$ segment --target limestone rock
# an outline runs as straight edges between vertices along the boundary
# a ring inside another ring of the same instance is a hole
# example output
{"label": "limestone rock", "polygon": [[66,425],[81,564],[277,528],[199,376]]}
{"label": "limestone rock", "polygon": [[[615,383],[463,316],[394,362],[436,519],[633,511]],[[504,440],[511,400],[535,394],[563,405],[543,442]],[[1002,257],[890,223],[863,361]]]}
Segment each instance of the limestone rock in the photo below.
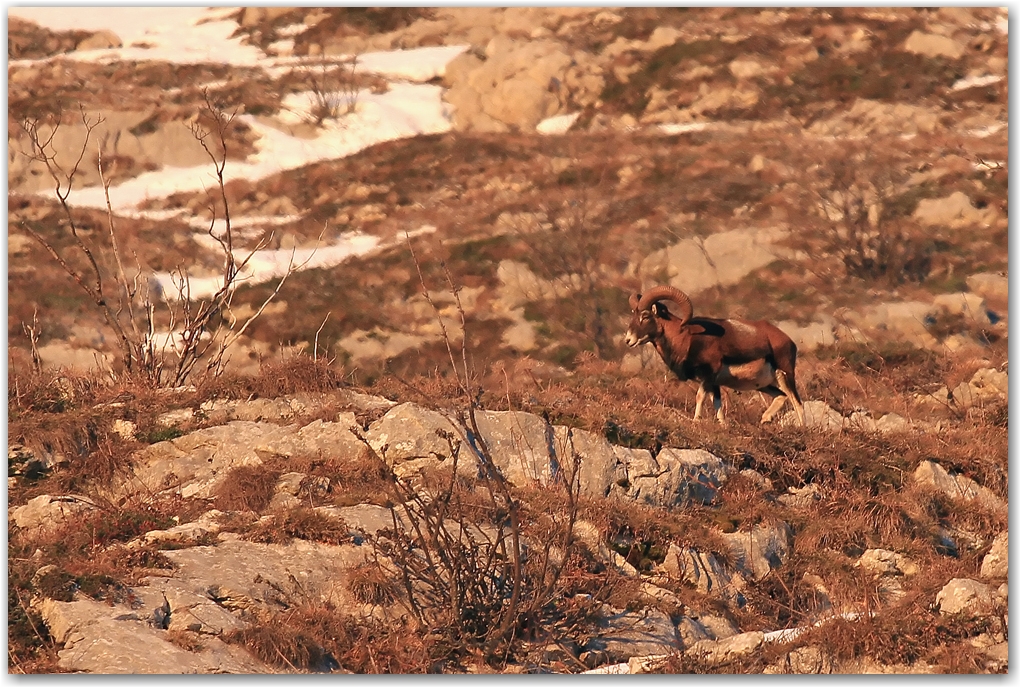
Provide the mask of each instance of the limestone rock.
{"label": "limestone rock", "polygon": [[654,458],[646,451],[637,450],[620,455],[626,469],[627,487],[623,492],[627,497],[651,504],[669,507],[693,502],[707,504],[714,500],[720,485],[729,475],[731,468],[714,455],[701,449],[687,449],[665,448]]}
{"label": "limestone rock", "polygon": [[[151,126],[154,112],[104,109],[103,119],[88,138],[93,141],[100,139],[106,142],[104,154],[133,162],[129,170],[139,174],[148,168],[164,166],[189,167],[208,163],[208,158],[204,150],[185,126],[171,124]],[[17,150],[29,153],[27,138],[16,136],[11,141],[10,175],[12,188],[27,193],[52,190],[45,174],[34,173],[44,168],[41,163],[21,155],[12,155]],[[40,135],[47,137],[52,134],[52,144],[58,164],[72,166],[75,160],[75,151],[81,151],[87,135],[85,124],[65,118],[55,132],[50,127],[40,127]],[[81,165],[75,177],[83,186],[91,186],[100,184],[98,170],[95,165]],[[95,42],[94,47],[109,47],[110,35]]]}
{"label": "limestone rock", "polygon": [[962,475],[949,473],[940,465],[931,461],[922,461],[914,473],[915,481],[929,486],[951,497],[968,501],[976,501],[993,510],[1000,511],[1008,510],[1007,504],[990,490],[985,487],[979,485],[973,480]]}
{"label": "limestone rock", "polygon": [[895,413],[888,413],[879,419],[875,424],[875,429],[880,432],[885,433],[892,433],[908,431],[911,425],[907,419]]}
{"label": "limestone rock", "polygon": [[897,575],[910,576],[916,574],[919,570],[917,565],[910,558],[892,551],[881,549],[867,549],[855,563],[855,567],[860,567],[876,575]]}
{"label": "limestone rock", "polygon": [[555,450],[552,445],[553,432],[552,427],[537,415],[518,411],[481,411],[476,413],[478,428],[487,446],[495,464],[509,481],[515,485],[524,486],[534,482],[544,485],[549,484],[558,468],[554,463]]}
{"label": "limestone rock", "polygon": [[869,412],[865,411],[853,411],[845,421],[845,427],[862,431],[873,432],[879,431],[877,421],[870,416]]}
{"label": "limestone rock", "polygon": [[782,566],[790,554],[791,529],[787,523],[779,521],[772,524],[754,526],[750,531],[729,533],[720,535],[727,541],[738,571],[757,581],[762,579],[773,569]]}
{"label": "limestone rock", "polygon": [[966,282],[969,289],[973,292],[987,299],[994,299],[1004,301],[1008,301],[1008,279],[1004,274],[990,273],[977,273],[967,277]]}
{"label": "limestone rock", "polygon": [[961,293],[941,294],[934,298],[933,304],[947,314],[952,315],[960,315],[982,326],[990,326],[991,322],[984,299],[978,295],[973,293],[959,292]]}
{"label": "limestone rock", "polygon": [[764,639],[764,632],[747,632],[719,640],[703,640],[696,643],[687,651],[710,664],[721,664],[757,651],[762,646]]}
{"label": "limestone rock", "polygon": [[156,420],[157,425],[164,427],[186,427],[191,424],[195,415],[195,411],[191,408],[183,408],[167,411],[160,414]]}
{"label": "limestone rock", "polygon": [[[359,504],[354,506],[340,507],[316,507],[316,512],[335,517],[341,518],[352,532],[358,532],[372,537],[381,529],[393,527],[393,518],[389,508],[368,504]],[[401,522],[400,511],[397,510],[397,523]]]}
{"label": "limestone rock", "polygon": [[990,549],[983,559],[980,573],[981,577],[997,579],[1008,577],[1008,531],[1004,531],[995,537]]}
{"label": "limestone rock", "polygon": [[804,646],[793,650],[777,663],[766,667],[762,672],[766,674],[833,674],[836,670],[831,657],[817,646]]}
{"label": "limestone rock", "polygon": [[729,574],[713,554],[686,547],[680,547],[671,543],[665,558],[659,569],[666,574],[677,579],[683,580],[692,585],[701,593],[719,593],[725,590],[730,586],[731,578]]}
{"label": "limestone rock", "polygon": [[[844,418],[826,403],[820,400],[807,400],[803,404],[805,426],[816,428],[826,431],[840,431],[844,425]],[[782,416],[779,421],[782,426],[799,426],[799,420],[792,410]]]}
{"label": "limestone rock", "polygon": [[584,430],[557,425],[553,427],[554,435],[553,439],[556,458],[560,469],[569,472],[572,456],[576,454],[580,458],[579,471],[580,490],[582,494],[601,497],[606,496],[609,492],[611,487],[626,476],[626,469],[613,447],[603,436]]}
{"label": "limestone rock", "polygon": [[975,224],[987,223],[995,209],[989,208],[981,210],[974,207],[967,195],[961,191],[957,191],[946,198],[920,200],[912,216],[921,224],[928,225],[964,226]]}
{"label": "limestone rock", "polygon": [[850,135],[859,136],[870,135],[915,134],[922,132],[933,132],[939,124],[939,113],[921,105],[916,106],[901,102],[894,103],[858,98],[849,110],[840,112],[831,118],[820,120],[811,125],[808,130],[815,135]]}
{"label": "limestone rock", "polygon": [[782,231],[763,232],[748,230],[731,230],[710,235],[704,239],[685,239],[674,245],[650,254],[639,264],[637,272],[646,284],[659,283],[664,279],[674,286],[691,295],[717,285],[724,286],[735,284],[749,274],[782,256],[782,251],[773,244],[784,236]]}
{"label": "limestone rock", "polygon": [[148,673],[269,673],[277,672],[238,647],[225,644],[218,637],[204,637],[201,642],[203,648],[198,651],[187,651],[167,641],[165,632],[148,624],[141,610],[135,611],[125,606],[112,606],[86,599],[65,603],[45,598],[36,606],[56,642],[65,646],[58,653],[58,663],[63,669],[74,672],[135,674]]}
{"label": "limestone rock", "polygon": [[676,631],[668,616],[660,611],[649,609],[642,612],[632,611],[623,611],[605,606],[602,611],[596,636],[589,640],[585,646],[586,651],[603,651],[611,662],[625,661],[632,657],[665,653],[677,647],[677,638]]}
{"label": "limestone rock", "polygon": [[992,610],[994,601],[992,588],[985,584],[968,578],[954,578],[948,582],[936,596],[936,602],[939,608],[939,612],[944,615],[962,614],[977,616]]}
{"label": "limestone rock", "polygon": [[788,487],[788,493],[780,495],[776,500],[789,507],[800,508],[809,507],[821,499],[822,495],[817,485],[812,482],[802,487]]}
{"label": "limestone rock", "polygon": [[952,59],[959,59],[964,53],[964,46],[950,37],[931,33],[926,33],[916,30],[906,40],[903,47],[906,51],[932,58],[937,57],[948,57]]}
{"label": "limestone rock", "polygon": [[163,552],[176,566],[174,580],[180,585],[179,589],[212,598],[219,605],[235,613],[260,615],[280,611],[300,603],[316,603],[329,600],[335,602],[345,597],[345,584],[348,569],[372,559],[368,547],[346,544],[340,546],[295,539],[286,544],[265,544],[228,538],[222,536],[217,546],[199,546]]}
{"label": "limestone rock", "polygon": [[261,398],[248,401],[229,399],[216,399],[204,402],[200,407],[200,412],[209,423],[220,424],[235,420],[241,420],[253,422],[263,421],[281,423],[291,419],[306,406],[295,399],[282,398]]}
{"label": "limestone rock", "polygon": [[806,352],[813,351],[822,346],[831,345],[836,341],[835,330],[835,321],[831,316],[823,315],[819,321],[812,322],[802,326],[791,320],[776,322],[776,326],[789,336],[797,346],[798,352]]}
{"label": "limestone rock", "polygon": [[125,495],[142,491],[157,493],[165,491],[179,491],[183,497],[195,496],[209,498],[221,480],[235,467],[262,464],[262,459],[257,453],[276,454],[280,443],[293,437],[299,428],[295,425],[281,426],[264,423],[234,421],[225,425],[199,430],[178,438],[154,444],[134,454],[133,477],[115,488],[115,495]]}
{"label": "limestone rock", "polygon": [[[990,368],[982,368],[975,372],[968,384],[971,403],[977,400],[986,400],[992,398],[1000,398],[1008,401],[1008,377],[1007,373]],[[955,390],[953,399],[956,399]]]}
{"label": "limestone rock", "polygon": [[[412,403],[403,403],[392,408],[380,419],[373,423],[365,434],[367,441],[390,464],[421,457],[450,457],[450,444],[438,435],[437,431],[448,432],[459,439],[461,435],[452,421],[443,414]],[[460,458],[466,458],[466,452],[462,450]]]}
{"label": "limestone rock", "polygon": [[101,30],[86,38],[77,43],[76,50],[80,51],[119,48],[123,45],[121,39],[113,32],[109,30]]}
{"label": "limestone rock", "polygon": [[731,621],[724,617],[711,615],[689,615],[681,618],[677,624],[677,630],[683,649],[688,649],[698,642],[704,640],[714,640],[725,639],[738,634],[738,629]]}
{"label": "limestone rock", "polygon": [[501,283],[499,288],[498,297],[500,303],[508,312],[529,302],[566,297],[575,291],[580,285],[580,278],[575,275],[564,279],[546,280],[538,276],[525,264],[509,260],[502,260],[498,265],[496,274]]}
{"label": "limestone rock", "polygon": [[450,85],[445,97],[454,108],[454,125],[458,130],[503,131],[511,128],[530,132],[542,120],[561,113],[567,96],[568,83],[576,88],[585,81],[577,74],[569,74],[577,65],[586,61],[580,54],[572,55],[565,46],[551,40],[518,41],[503,35],[495,35],[485,47],[485,60],[466,54],[452,60],[446,71],[446,82]]}
{"label": "limestone rock", "polygon": [[141,545],[162,544],[189,545],[197,542],[208,536],[218,534],[221,528],[218,521],[223,515],[221,511],[214,509],[205,513],[192,522],[182,524],[162,530],[149,531],[136,541]]}
{"label": "limestone rock", "polygon": [[12,523],[23,529],[51,529],[62,525],[78,514],[96,509],[95,503],[87,497],[79,495],[65,495],[59,496],[41,495],[30,500],[26,504],[10,509],[9,518]]}
{"label": "limestone rock", "polygon": [[856,325],[863,329],[881,332],[891,338],[908,342],[918,346],[932,346],[938,342],[927,329],[936,323],[936,308],[931,304],[919,301],[881,303],[870,307],[860,317],[855,313],[848,313],[848,319],[852,319]]}
{"label": "limestone rock", "polygon": [[621,372],[625,374],[636,374],[646,370],[659,374],[666,375],[671,374],[660,356],[651,345],[646,345],[638,348],[633,353],[625,353],[621,360],[620,367]]}

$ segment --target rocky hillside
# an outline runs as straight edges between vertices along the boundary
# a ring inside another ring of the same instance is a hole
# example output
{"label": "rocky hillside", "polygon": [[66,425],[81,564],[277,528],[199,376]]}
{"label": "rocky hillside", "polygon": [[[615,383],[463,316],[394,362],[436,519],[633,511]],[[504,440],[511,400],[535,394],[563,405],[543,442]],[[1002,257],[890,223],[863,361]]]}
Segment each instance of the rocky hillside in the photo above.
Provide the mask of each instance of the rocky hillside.
{"label": "rocky hillside", "polygon": [[[73,29],[12,8],[9,24],[9,669],[13,672],[999,672],[1007,671],[1008,290],[1007,19],[1004,9],[221,8],[197,22],[189,9],[162,19],[173,35],[128,24]],[[758,393],[727,394],[729,426],[691,420],[696,388],[669,378],[652,350],[625,346],[629,294],[668,282],[691,295],[697,315],[769,318],[796,340],[806,428],[791,413],[761,427]],[[121,266],[151,288],[154,328],[174,331],[173,274],[188,273],[196,300],[224,268],[221,229],[228,212],[238,252],[260,247],[214,326],[233,333],[277,288],[289,255],[308,259],[232,344],[223,370],[166,390],[127,372],[110,316],[53,258],[86,275],[92,263],[114,285]],[[32,131],[49,143],[50,159],[32,152]]]}

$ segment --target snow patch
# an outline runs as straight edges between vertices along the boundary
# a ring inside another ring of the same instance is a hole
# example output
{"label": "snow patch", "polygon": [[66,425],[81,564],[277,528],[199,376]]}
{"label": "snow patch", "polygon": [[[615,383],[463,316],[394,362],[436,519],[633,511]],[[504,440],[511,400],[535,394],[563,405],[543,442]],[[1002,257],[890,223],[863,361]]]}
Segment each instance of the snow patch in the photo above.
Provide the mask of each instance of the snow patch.
{"label": "snow patch", "polygon": [[[390,247],[393,243],[383,244],[378,237],[355,232],[343,236],[334,244],[321,247],[268,250],[259,251],[250,257],[239,272],[237,284],[253,285],[284,277],[292,267],[304,270],[335,267],[351,257],[363,256]],[[207,277],[190,277],[184,285],[177,273],[161,272],[153,274],[150,280],[150,291],[154,299],[177,300],[186,297],[193,301],[208,299],[221,290],[224,284],[222,275]],[[436,226],[426,225],[407,233],[407,238],[436,232]],[[233,250],[234,258],[240,263],[248,258],[249,250]]]}
{"label": "snow patch", "polygon": [[659,126],[660,131],[667,135],[674,135],[686,133],[702,131],[708,127],[708,123],[704,122],[691,122],[689,123],[663,124]]}
{"label": "snow patch", "polygon": [[[225,171],[225,182],[242,179],[253,182],[268,176],[315,162],[349,156],[377,143],[424,134],[444,133],[451,128],[448,108],[441,99],[442,90],[439,86],[397,83],[387,93],[377,94],[364,90],[359,93],[357,111],[338,121],[327,120],[316,138],[308,139],[296,137],[264,124],[251,115],[239,115],[239,119],[252,128],[259,138],[256,144],[258,151],[245,162],[228,162]],[[204,191],[216,188],[216,179],[211,166],[203,167],[165,167],[161,170],[144,173],[109,189],[114,212],[131,215],[131,210],[147,200],[166,197],[174,193]],[[101,185],[74,191],[70,200],[73,205],[80,207],[105,208],[105,196]]]}
{"label": "snow patch", "polygon": [[536,132],[546,135],[558,135],[566,133],[579,117],[580,112],[570,114],[560,115],[548,118],[540,122],[536,127]]}
{"label": "snow patch", "polygon": [[358,56],[356,71],[373,73],[392,78],[422,83],[444,75],[447,64],[470,47],[469,45],[456,45],[454,46],[435,46],[403,50],[364,53]]}
{"label": "snow patch", "polygon": [[[240,38],[230,38],[238,23],[224,18],[222,11],[214,13],[203,7],[135,7],[121,6],[106,8],[80,6],[46,7],[8,7],[9,15],[32,21],[55,31],[81,30],[96,31],[105,29],[113,31],[122,41],[124,48],[72,52],[60,56],[61,59],[109,62],[121,60],[163,60],[174,63],[225,63],[237,66],[256,66],[266,55],[256,46],[242,45]],[[13,60],[10,65],[32,63],[36,60]],[[148,47],[131,47],[137,44]]]}
{"label": "snow patch", "polygon": [[967,77],[959,80],[954,83],[951,88],[952,91],[959,91],[974,87],[984,86],[999,82],[1004,78],[1000,75],[986,75],[980,76]]}

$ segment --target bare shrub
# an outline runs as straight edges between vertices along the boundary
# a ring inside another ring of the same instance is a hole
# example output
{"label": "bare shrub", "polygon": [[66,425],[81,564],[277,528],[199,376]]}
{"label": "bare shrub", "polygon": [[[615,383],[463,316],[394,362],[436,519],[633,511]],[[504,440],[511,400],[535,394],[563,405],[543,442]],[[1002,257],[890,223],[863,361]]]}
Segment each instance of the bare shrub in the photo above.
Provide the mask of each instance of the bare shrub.
{"label": "bare shrub", "polygon": [[606,358],[614,348],[611,340],[613,301],[618,296],[606,267],[613,264],[616,245],[611,236],[613,226],[607,217],[610,205],[605,196],[608,191],[604,171],[596,181],[593,174],[575,173],[565,182],[567,197],[559,203],[542,204],[540,217],[548,218],[548,222],[538,225],[519,222],[511,228],[513,233],[528,249],[537,274],[552,285],[552,293],[526,293],[533,300],[552,297],[569,299],[570,311],[562,314],[565,324],[588,339],[599,357]]}
{"label": "bare shrub", "polygon": [[[454,297],[464,333],[456,354],[450,335],[432,299],[412,247],[412,257],[418,270],[423,296],[432,307],[441,328],[462,406],[453,415],[457,433],[438,432],[448,445],[450,457],[441,470],[423,471],[412,480],[393,475],[388,482],[392,495],[392,526],[377,535],[375,544],[382,572],[399,579],[403,592],[398,598],[421,629],[429,628],[433,641],[433,659],[458,662],[476,650],[490,663],[506,662],[520,638],[521,623],[537,627],[561,614],[554,602],[564,591],[557,586],[564,568],[571,558],[579,488],[579,456],[563,460],[552,489],[566,506],[561,517],[552,517],[544,537],[527,546],[521,520],[522,502],[497,466],[477,424],[476,413],[482,393],[470,357],[465,315],[456,286],[444,266],[447,284]],[[479,466],[479,479],[463,477],[458,467],[462,460]],[[377,454],[359,432],[355,431],[382,466],[386,456]]]}
{"label": "bare shrub", "polygon": [[[236,253],[223,175],[229,157],[228,140],[235,118],[218,107],[205,92],[205,107],[189,128],[209,156],[217,177],[223,212],[224,231],[215,233],[216,211],[214,207],[208,234],[216,240],[224,254],[222,285],[210,298],[193,300],[189,275],[182,266],[175,269],[171,278],[177,294],[152,294],[136,255],[134,268],[129,275],[121,250],[110,195],[111,180],[105,172],[102,143],[97,149],[96,158],[106,200],[107,230],[105,236],[88,237],[70,204],[71,192],[94,135],[103,118],[90,116],[80,104],[79,111],[86,135],[76,159],[68,168],[60,163],[52,142],[61,124],[61,116],[49,121],[26,119],[19,122],[29,141],[32,159],[42,164],[50,177],[72,241],[71,249],[59,249],[59,243],[43,237],[29,220],[20,224],[51,256],[100,311],[107,325],[114,331],[120,349],[119,360],[127,375],[140,374],[153,386],[180,386],[189,378],[200,360],[205,362],[206,373],[222,374],[226,353],[277,294],[295,267],[292,261],[278,285],[252,315],[240,322],[228,315],[233,294],[252,258],[269,243],[267,238],[247,252]],[[166,312],[157,314],[155,298],[166,296]],[[28,334],[34,342],[36,322]],[[160,335],[157,330],[165,325],[168,335]]]}
{"label": "bare shrub", "polygon": [[310,90],[310,101],[309,121],[317,126],[321,126],[326,119],[338,119],[356,110],[359,88],[356,78],[357,59],[355,55],[349,62],[331,64],[324,59],[319,61],[317,65],[308,71],[308,79]]}
{"label": "bare shrub", "polygon": [[823,176],[817,196],[818,208],[823,220],[824,242],[828,252],[839,259],[847,276],[866,279],[884,279],[894,284],[906,281],[922,282],[932,269],[932,249],[917,225],[902,212],[903,197],[907,190],[904,176],[893,161],[882,157],[879,151],[879,143],[843,141],[845,152],[829,165],[818,170]]}

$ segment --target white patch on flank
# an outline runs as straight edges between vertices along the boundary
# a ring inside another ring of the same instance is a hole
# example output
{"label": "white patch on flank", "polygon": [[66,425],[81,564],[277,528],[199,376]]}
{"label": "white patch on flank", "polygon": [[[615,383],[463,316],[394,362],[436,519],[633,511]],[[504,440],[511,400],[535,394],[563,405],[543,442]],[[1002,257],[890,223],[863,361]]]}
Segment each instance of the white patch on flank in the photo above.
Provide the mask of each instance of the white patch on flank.
{"label": "white patch on flank", "polygon": [[754,335],[757,331],[756,328],[752,325],[739,320],[729,320],[727,321],[731,328],[742,333]]}

